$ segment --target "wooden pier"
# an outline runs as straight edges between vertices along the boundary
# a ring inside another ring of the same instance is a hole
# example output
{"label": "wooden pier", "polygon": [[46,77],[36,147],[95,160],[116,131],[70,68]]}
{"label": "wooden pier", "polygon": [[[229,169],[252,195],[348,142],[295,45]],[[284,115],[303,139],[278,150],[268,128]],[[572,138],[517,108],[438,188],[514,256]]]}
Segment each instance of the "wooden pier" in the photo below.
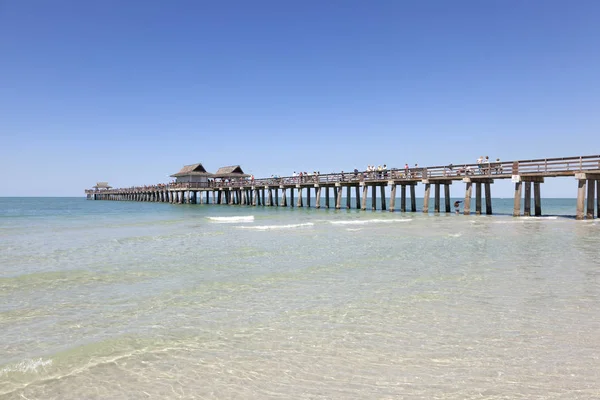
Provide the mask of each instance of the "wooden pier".
{"label": "wooden pier", "polygon": [[[184,167],[179,173],[171,176],[202,176],[201,181],[181,182],[148,186],[116,189],[103,182],[85,191],[88,199],[155,202],[260,206],[277,207],[311,207],[312,195],[316,197],[315,208],[321,208],[323,194],[325,202],[324,208],[353,208],[366,210],[370,187],[372,210],[377,209],[377,191],[380,193],[379,210],[396,211],[397,186],[400,186],[400,212],[417,212],[415,190],[418,184],[425,185],[422,212],[428,213],[430,207],[431,185],[434,187],[433,213],[441,212],[441,191],[443,186],[445,201],[443,211],[447,213],[453,212],[450,202],[450,185],[463,182],[465,186],[463,212],[466,216],[471,213],[472,190],[475,185],[475,215],[484,212],[482,200],[485,196],[485,214],[492,214],[492,185],[496,179],[510,179],[514,184],[514,205],[513,216],[541,216],[541,185],[547,178],[572,176],[577,182],[576,220],[591,219],[600,216],[600,155],[574,157],[465,164],[343,173],[255,179],[244,173],[239,166],[221,168],[216,174],[210,174],[199,164]],[[386,187],[390,187],[390,203],[388,209],[385,193]],[[341,203],[346,188],[346,203]],[[533,185],[533,214],[531,191]],[[406,208],[410,198],[410,209]],[[351,195],[354,188],[354,200]],[[407,188],[410,194],[407,198]]]}

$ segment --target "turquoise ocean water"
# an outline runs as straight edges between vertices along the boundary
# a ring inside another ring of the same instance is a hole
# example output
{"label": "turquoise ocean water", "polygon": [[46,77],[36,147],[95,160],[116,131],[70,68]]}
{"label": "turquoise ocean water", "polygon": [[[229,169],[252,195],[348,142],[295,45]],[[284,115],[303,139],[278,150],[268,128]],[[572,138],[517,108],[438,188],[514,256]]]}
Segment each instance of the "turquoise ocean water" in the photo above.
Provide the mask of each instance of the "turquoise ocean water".
{"label": "turquoise ocean water", "polygon": [[366,211],[92,201],[79,198],[0,198],[0,399],[589,399],[600,398],[600,220],[574,221],[574,199],[543,199],[544,218],[512,218],[512,199],[494,199],[494,216]]}

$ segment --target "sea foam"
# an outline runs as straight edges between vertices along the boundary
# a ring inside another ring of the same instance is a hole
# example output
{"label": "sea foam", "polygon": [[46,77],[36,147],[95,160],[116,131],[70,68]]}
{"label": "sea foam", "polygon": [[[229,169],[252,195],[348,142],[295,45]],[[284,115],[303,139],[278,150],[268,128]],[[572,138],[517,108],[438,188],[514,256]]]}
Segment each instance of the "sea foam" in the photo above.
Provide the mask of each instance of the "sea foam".
{"label": "sea foam", "polygon": [[402,219],[379,219],[359,220],[355,220],[333,221],[328,221],[332,224],[339,225],[362,225],[378,223],[389,223],[408,222],[413,220],[409,218],[404,218]]}
{"label": "sea foam", "polygon": [[255,216],[252,215],[248,216],[242,216],[220,217],[206,217],[211,221],[217,223],[235,223],[254,222],[254,217]]}
{"label": "sea foam", "polygon": [[251,226],[240,226],[237,228],[244,229],[249,229],[265,231],[267,230],[286,229],[291,229],[298,228],[309,227],[314,225],[314,223],[302,223],[298,224],[278,225],[273,225]]}
{"label": "sea foam", "polygon": [[7,366],[0,370],[0,377],[7,374],[16,372],[21,373],[38,373],[40,368],[45,369],[45,367],[52,364],[52,360],[44,360],[41,358],[37,359],[30,359],[24,360],[16,364]]}

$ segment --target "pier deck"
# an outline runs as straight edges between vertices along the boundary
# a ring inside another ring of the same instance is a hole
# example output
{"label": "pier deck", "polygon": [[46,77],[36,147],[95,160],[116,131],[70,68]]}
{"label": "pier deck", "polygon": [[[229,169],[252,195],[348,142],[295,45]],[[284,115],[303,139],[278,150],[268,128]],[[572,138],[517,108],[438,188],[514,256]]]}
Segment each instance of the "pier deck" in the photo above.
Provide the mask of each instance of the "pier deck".
{"label": "pier deck", "polygon": [[[416,213],[415,186],[422,183],[425,187],[425,193],[422,212],[429,212],[430,187],[434,184],[434,212],[440,212],[440,188],[444,185],[444,212],[451,212],[450,201],[450,186],[454,182],[465,182],[464,215],[471,212],[472,185],[475,184],[475,214],[482,214],[482,184],[485,191],[485,214],[492,214],[491,187],[495,179],[511,179],[515,186],[513,216],[531,215],[531,184],[534,190],[534,215],[541,216],[541,202],[540,185],[547,178],[571,176],[578,180],[576,219],[594,218],[594,206],[598,217],[600,212],[600,155],[482,163],[478,164],[459,164],[401,169],[390,169],[379,171],[345,172],[304,176],[251,179],[246,178],[228,181],[179,183],[127,188],[96,188],[84,190],[88,199],[166,202],[172,203],[215,204],[291,207],[311,206],[311,191],[316,195],[316,208],[320,208],[323,192],[325,196],[325,207],[330,208],[330,189],[333,196],[333,207],[342,209],[343,188],[346,188],[346,209],[351,207],[352,188],[355,188],[355,207],[365,210],[369,187],[371,187],[371,202],[373,210],[377,208],[377,187],[380,188],[380,210],[387,210],[385,188],[391,186],[390,211],[395,211],[396,187],[401,186],[401,211],[406,211],[406,187],[410,189],[411,211]],[[523,213],[520,212],[523,186],[525,191]],[[297,192],[297,202],[294,204],[294,192]],[[286,199],[289,190],[290,202]]]}

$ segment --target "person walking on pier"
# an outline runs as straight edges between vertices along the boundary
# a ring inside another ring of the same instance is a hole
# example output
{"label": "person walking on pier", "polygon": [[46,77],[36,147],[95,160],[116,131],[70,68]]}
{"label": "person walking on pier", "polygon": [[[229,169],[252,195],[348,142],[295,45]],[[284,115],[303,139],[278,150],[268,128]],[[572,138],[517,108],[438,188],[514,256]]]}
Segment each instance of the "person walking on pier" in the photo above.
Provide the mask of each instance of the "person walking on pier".
{"label": "person walking on pier", "polygon": [[480,156],[477,160],[478,167],[479,173],[480,174],[482,174],[483,171],[482,170],[484,160],[483,156]]}

